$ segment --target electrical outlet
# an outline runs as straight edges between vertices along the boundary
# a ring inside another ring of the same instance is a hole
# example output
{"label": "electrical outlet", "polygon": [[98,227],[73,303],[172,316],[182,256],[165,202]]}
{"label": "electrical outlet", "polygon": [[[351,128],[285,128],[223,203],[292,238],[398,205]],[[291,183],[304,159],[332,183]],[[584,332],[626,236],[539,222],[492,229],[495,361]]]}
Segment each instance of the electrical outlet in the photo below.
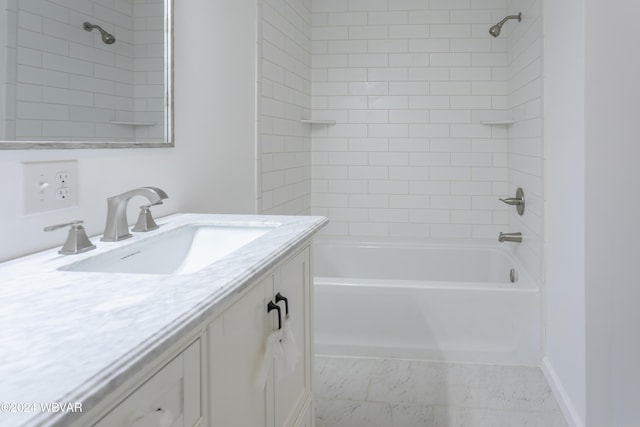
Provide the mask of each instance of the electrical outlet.
{"label": "electrical outlet", "polygon": [[55,194],[57,199],[60,200],[65,200],[70,198],[71,196],[71,191],[69,187],[59,187],[61,188],[57,188]]}
{"label": "electrical outlet", "polygon": [[28,214],[72,207],[78,205],[78,182],[77,161],[69,161],[43,162],[26,162],[22,164],[23,169],[24,212]]}
{"label": "electrical outlet", "polygon": [[55,177],[56,181],[56,183],[62,186],[68,185],[69,179],[70,181],[70,176],[69,172],[65,171],[61,171],[57,172]]}

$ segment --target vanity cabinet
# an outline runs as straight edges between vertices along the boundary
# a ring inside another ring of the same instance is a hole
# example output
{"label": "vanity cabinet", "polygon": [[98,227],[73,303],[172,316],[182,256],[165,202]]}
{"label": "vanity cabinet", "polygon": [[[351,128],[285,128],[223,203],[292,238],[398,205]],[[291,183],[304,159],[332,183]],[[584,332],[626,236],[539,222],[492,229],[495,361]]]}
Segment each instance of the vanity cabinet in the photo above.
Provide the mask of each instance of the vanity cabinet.
{"label": "vanity cabinet", "polygon": [[[313,427],[312,384],[312,311],[310,246],[306,245],[272,268],[256,282],[236,296],[221,313],[207,319],[139,374],[127,381],[98,405],[74,423],[74,427]],[[284,323],[287,307],[289,311],[288,327],[292,330],[296,347],[297,359],[293,369],[286,369],[285,364],[268,358],[266,383],[256,384],[258,373],[263,363],[267,338],[278,329],[278,310],[267,311],[269,302],[279,305]]]}
{"label": "vanity cabinet", "polygon": [[[211,427],[286,427],[311,426],[310,406],[311,402],[311,293],[310,248],[306,247],[277,267],[213,322],[208,326],[209,364],[209,419]],[[256,384],[256,378],[262,365],[267,337],[278,328],[278,310],[266,311],[270,301],[275,303],[277,294],[287,298],[286,304],[282,299],[279,303],[284,323],[287,305],[289,310],[289,325],[295,339],[298,358],[293,371],[287,370],[282,363],[270,361],[266,384]]]}

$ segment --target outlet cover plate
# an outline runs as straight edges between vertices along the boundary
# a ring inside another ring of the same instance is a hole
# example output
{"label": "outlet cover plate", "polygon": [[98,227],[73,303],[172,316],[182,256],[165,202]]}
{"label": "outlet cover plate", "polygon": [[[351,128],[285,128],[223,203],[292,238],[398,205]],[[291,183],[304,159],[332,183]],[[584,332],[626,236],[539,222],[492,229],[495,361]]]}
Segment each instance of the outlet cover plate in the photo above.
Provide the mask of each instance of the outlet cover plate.
{"label": "outlet cover plate", "polygon": [[[22,162],[24,203],[24,214],[30,214],[78,206],[78,172],[77,161],[73,160],[66,161],[38,162]],[[65,197],[60,197],[61,193]]]}

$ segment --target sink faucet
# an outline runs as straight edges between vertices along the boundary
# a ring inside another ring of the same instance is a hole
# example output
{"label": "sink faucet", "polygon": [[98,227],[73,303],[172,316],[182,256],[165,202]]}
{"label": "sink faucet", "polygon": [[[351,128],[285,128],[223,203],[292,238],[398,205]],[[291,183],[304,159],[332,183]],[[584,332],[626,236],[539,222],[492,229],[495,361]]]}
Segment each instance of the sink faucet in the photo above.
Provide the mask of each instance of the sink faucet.
{"label": "sink faucet", "polygon": [[522,242],[522,233],[518,232],[514,233],[504,233],[500,232],[498,239],[499,242],[515,242],[519,243]]}
{"label": "sink faucet", "polygon": [[43,231],[48,232],[56,230],[65,227],[70,226],[68,237],[62,248],[57,252],[64,255],[78,254],[83,253],[97,248],[88,238],[85,230],[82,225],[84,221],[80,220],[76,220],[68,223],[49,226],[45,227]]}
{"label": "sink faucet", "polygon": [[151,205],[161,204],[164,199],[168,198],[167,194],[161,189],[154,187],[142,187],[111,197],[107,198],[108,210],[104,236],[100,239],[103,241],[118,241],[128,238],[132,236],[129,232],[127,217],[127,206],[130,199],[135,196],[143,196],[147,198]]}

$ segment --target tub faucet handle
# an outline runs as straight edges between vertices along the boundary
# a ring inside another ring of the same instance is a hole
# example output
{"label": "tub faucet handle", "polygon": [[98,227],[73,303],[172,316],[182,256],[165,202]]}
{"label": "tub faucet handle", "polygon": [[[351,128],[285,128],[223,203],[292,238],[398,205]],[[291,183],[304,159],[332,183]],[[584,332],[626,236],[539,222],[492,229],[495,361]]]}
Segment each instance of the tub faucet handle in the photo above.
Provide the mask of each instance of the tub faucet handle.
{"label": "tub faucet handle", "polygon": [[57,252],[64,255],[77,254],[82,253],[96,248],[87,237],[85,229],[82,225],[84,221],[80,220],[76,220],[68,223],[59,224],[45,227],[43,231],[48,232],[70,226],[68,237],[62,248]]}
{"label": "tub faucet handle", "polygon": [[499,200],[506,204],[511,205],[520,205],[523,203],[522,199],[518,198],[499,198]]}
{"label": "tub faucet handle", "polygon": [[519,187],[516,192],[516,196],[509,198],[499,198],[500,201],[504,203],[509,205],[516,206],[517,213],[521,216],[524,214],[525,208],[525,200],[524,193],[523,189]]}

